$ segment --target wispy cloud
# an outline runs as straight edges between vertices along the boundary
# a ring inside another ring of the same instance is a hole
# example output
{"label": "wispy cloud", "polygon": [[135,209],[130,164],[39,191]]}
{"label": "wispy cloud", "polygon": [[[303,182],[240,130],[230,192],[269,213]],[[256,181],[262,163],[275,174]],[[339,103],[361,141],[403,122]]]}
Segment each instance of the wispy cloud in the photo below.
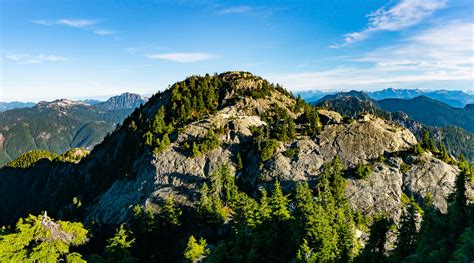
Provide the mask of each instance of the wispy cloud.
{"label": "wispy cloud", "polygon": [[218,15],[237,14],[248,13],[253,11],[255,9],[249,6],[235,6],[233,7],[229,7],[223,8],[219,10],[216,12]]}
{"label": "wispy cloud", "polygon": [[192,63],[199,62],[216,58],[216,56],[212,54],[206,53],[162,53],[160,54],[152,54],[146,55],[147,58],[152,59],[168,60],[181,63]]}
{"label": "wispy cloud", "polygon": [[68,59],[60,56],[47,54],[31,55],[27,53],[8,53],[4,56],[6,60],[14,62],[18,64],[39,64],[45,62],[60,62],[67,61]]}
{"label": "wispy cloud", "polygon": [[28,20],[31,22],[36,24],[48,26],[56,24],[55,23],[55,21],[50,22],[52,21],[40,20]]}
{"label": "wispy cloud", "polygon": [[96,30],[95,29],[94,34],[102,36],[107,36],[115,34],[115,32],[114,31],[99,29],[100,30]]}
{"label": "wispy cloud", "polygon": [[367,27],[361,31],[349,33],[344,35],[344,42],[341,44],[334,44],[329,47],[336,48],[343,47],[355,42],[367,39],[373,34],[380,31],[396,31],[416,25],[426,18],[432,15],[437,10],[446,6],[446,0],[402,0],[397,4],[387,10],[385,6],[380,8],[374,12],[367,15],[369,19]]}
{"label": "wispy cloud", "polygon": [[56,22],[56,23],[60,25],[63,25],[78,28],[82,28],[91,26],[97,24],[97,22],[96,20],[84,19],[61,19]]}
{"label": "wispy cloud", "polygon": [[85,19],[60,19],[56,20],[28,20],[31,22],[37,24],[46,26],[59,25],[67,26],[77,28],[83,28],[92,26],[97,24],[98,22],[97,20]]}
{"label": "wispy cloud", "polygon": [[293,89],[328,89],[371,88],[405,85],[416,83],[437,82],[448,82],[459,81],[470,82],[474,81],[474,47],[472,43],[472,31],[474,27],[474,23],[457,21],[448,23],[418,32],[402,40],[402,44],[383,47],[362,55],[346,59],[350,65],[338,67],[323,71],[283,74],[275,74],[268,77],[273,81],[280,82]]}

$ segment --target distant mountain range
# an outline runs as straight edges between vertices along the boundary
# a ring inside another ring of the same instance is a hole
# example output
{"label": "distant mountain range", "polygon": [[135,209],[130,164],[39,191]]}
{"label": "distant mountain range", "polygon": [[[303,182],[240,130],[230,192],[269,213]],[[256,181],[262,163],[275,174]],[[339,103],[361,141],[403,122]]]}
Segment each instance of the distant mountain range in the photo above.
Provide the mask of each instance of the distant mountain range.
{"label": "distant mountain range", "polygon": [[377,104],[383,109],[391,112],[400,111],[407,113],[412,119],[416,120],[428,125],[435,126],[444,126],[453,125],[461,127],[474,133],[474,111],[470,111],[472,104],[467,107],[468,111],[464,108],[455,108],[436,100],[424,96],[420,96],[410,99],[385,99],[377,101]]}
{"label": "distant mountain range", "polygon": [[455,157],[462,152],[469,160],[474,161],[474,136],[473,132],[474,124],[474,109],[473,104],[466,105],[466,108],[455,108],[441,102],[422,96],[407,100],[403,99],[386,99],[378,101],[372,99],[367,93],[356,91],[350,91],[325,96],[319,100],[315,105],[337,111],[349,117],[353,117],[363,112],[368,112],[381,117],[395,121],[407,128],[420,139],[423,132],[427,129],[438,142],[442,142]]}
{"label": "distant mountain range", "polygon": [[[371,98],[375,100],[379,100],[391,98],[404,99],[410,99],[421,96],[425,96],[429,98],[434,99],[449,105],[453,107],[462,108],[469,104],[474,103],[474,94],[467,93],[463,91],[452,91],[444,90],[428,91],[417,89],[400,89],[388,88],[383,90],[365,93]],[[313,103],[316,102],[322,98],[327,95],[332,95],[338,92],[321,91],[315,90],[313,91],[306,91],[296,92],[296,94],[301,96],[303,99],[309,103]]]}
{"label": "distant mountain range", "polygon": [[48,102],[42,101],[32,107],[12,109],[0,113],[0,166],[14,159],[23,153],[33,150],[46,150],[56,153],[61,153],[76,147],[82,147],[90,149],[102,140],[106,135],[114,130],[116,125],[120,123],[138,106],[145,103],[148,99],[136,94],[125,93],[118,96],[112,97],[106,101],[97,103],[93,105],[83,101],[75,101],[64,99]]}
{"label": "distant mountain range", "polygon": [[21,108],[32,107],[36,104],[32,102],[22,102],[14,101],[12,102],[0,102],[0,112],[1,112],[17,108]]}

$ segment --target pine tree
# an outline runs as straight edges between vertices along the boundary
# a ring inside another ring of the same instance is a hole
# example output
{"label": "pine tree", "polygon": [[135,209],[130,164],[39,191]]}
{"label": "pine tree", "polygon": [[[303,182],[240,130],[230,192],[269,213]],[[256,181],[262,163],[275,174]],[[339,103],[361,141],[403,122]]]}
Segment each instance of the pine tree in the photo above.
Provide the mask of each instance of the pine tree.
{"label": "pine tree", "polygon": [[106,252],[105,253],[109,261],[114,262],[121,262],[126,263],[131,262],[135,262],[136,260],[131,254],[130,249],[135,241],[135,239],[129,237],[131,233],[125,229],[123,223],[116,231],[115,236],[107,240]]}
{"label": "pine tree", "polygon": [[308,245],[308,243],[306,239],[303,239],[303,242],[297,252],[296,258],[295,262],[302,263],[313,263],[317,262],[315,258],[311,248]]}
{"label": "pine tree", "polygon": [[152,125],[152,129],[153,133],[160,135],[163,133],[166,128],[165,117],[165,110],[163,106],[162,105],[156,114],[155,114]]}
{"label": "pine tree", "polygon": [[338,235],[338,244],[339,262],[350,262],[354,255],[354,251],[356,247],[355,232],[355,226],[354,221],[349,209],[346,204],[337,209],[336,220],[336,224],[335,228]]}
{"label": "pine tree", "polygon": [[420,143],[418,143],[413,146],[412,151],[415,156],[419,156],[423,154],[424,151]]}
{"label": "pine tree", "polygon": [[30,215],[24,219],[20,218],[16,225],[15,231],[5,234],[0,235],[0,262],[54,262],[62,260],[66,257],[73,258],[79,261],[80,255],[77,253],[70,253],[68,249],[72,246],[78,246],[86,243],[88,231],[84,229],[81,223],[62,221],[55,222],[45,214],[38,216]]}
{"label": "pine tree", "polygon": [[181,225],[180,218],[182,214],[182,210],[178,207],[174,201],[174,196],[170,195],[166,200],[163,206],[161,216],[165,224],[173,226],[179,226]]}
{"label": "pine tree", "polygon": [[144,140],[145,140],[144,144],[148,146],[152,146],[153,145],[153,141],[154,137],[152,133],[149,131],[147,131],[144,135]]}
{"label": "pine tree", "polygon": [[290,213],[288,209],[288,205],[289,201],[287,196],[283,195],[283,194],[280,183],[277,180],[274,185],[274,187],[270,201],[271,210],[272,212],[272,216],[278,220],[283,221],[287,220],[291,217]]}
{"label": "pine tree", "polygon": [[184,257],[189,261],[194,263],[199,262],[205,259],[208,254],[209,254],[211,249],[207,248],[207,244],[206,240],[202,238],[201,238],[198,243],[197,241],[193,235],[191,235],[188,241],[186,248],[184,252]]}
{"label": "pine tree", "polygon": [[426,130],[423,134],[422,139],[422,143],[421,143],[424,149],[425,149],[432,152],[436,152],[437,150],[433,141],[431,138],[430,133],[427,131]]}
{"label": "pine tree", "polygon": [[260,200],[260,205],[258,211],[257,210],[258,216],[257,215],[259,222],[260,223],[261,223],[271,218],[272,211],[270,203],[270,199],[268,196],[266,191],[262,189],[261,194],[262,196]]}
{"label": "pine tree", "polygon": [[370,228],[370,234],[369,239],[367,243],[361,256],[363,261],[372,262],[379,262],[385,259],[385,246],[387,239],[387,235],[392,223],[391,219],[382,215],[380,215],[375,217],[373,222]]}
{"label": "pine tree", "polygon": [[400,220],[399,234],[398,239],[396,250],[396,254],[400,257],[405,257],[411,255],[415,250],[415,237],[417,232],[416,225],[416,220],[417,214],[415,206],[415,201],[412,196],[409,203],[406,204],[405,209]]}

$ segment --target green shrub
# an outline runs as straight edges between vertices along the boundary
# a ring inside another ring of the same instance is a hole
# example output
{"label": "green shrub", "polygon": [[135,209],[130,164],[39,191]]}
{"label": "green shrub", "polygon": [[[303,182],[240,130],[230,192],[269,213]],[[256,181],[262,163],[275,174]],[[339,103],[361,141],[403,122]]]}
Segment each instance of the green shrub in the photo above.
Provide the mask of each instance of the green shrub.
{"label": "green shrub", "polygon": [[274,154],[278,146],[278,141],[274,139],[270,139],[262,142],[262,148],[260,154],[260,158],[261,162],[264,162],[270,159]]}
{"label": "green shrub", "polygon": [[285,157],[292,158],[298,153],[298,148],[294,147],[296,148],[290,148],[285,151],[282,153]]}
{"label": "green shrub", "polygon": [[372,170],[370,165],[361,163],[358,163],[356,167],[356,175],[358,179],[367,179],[370,174]]}
{"label": "green shrub", "polygon": [[400,170],[403,174],[407,173],[410,167],[409,165],[404,162],[402,162],[400,166]]}

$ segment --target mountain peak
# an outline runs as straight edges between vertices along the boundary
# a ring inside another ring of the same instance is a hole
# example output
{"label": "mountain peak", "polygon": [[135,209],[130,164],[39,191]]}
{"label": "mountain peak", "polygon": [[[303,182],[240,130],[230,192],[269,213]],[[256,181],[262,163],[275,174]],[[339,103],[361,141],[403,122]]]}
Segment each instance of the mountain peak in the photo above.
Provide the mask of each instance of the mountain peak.
{"label": "mountain peak", "polygon": [[138,94],[130,93],[127,92],[120,95],[109,98],[107,101],[96,104],[95,107],[101,110],[107,110],[126,109],[130,109],[138,107],[140,104],[144,104],[147,100],[148,99]]}
{"label": "mountain peak", "polygon": [[36,107],[45,108],[43,107],[50,108],[67,108],[77,106],[87,106],[88,104],[84,102],[80,101],[75,101],[67,99],[58,99],[50,102],[44,101],[39,102],[36,106]]}

